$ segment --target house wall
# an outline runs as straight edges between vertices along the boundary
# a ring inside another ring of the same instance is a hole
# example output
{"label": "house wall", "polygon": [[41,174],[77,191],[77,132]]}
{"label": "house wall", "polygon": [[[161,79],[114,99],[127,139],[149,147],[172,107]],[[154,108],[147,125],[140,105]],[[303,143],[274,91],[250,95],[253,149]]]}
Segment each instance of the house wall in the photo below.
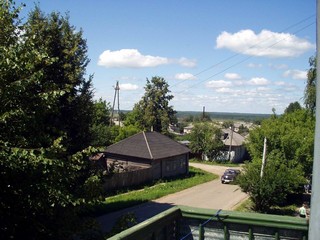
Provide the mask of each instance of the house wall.
{"label": "house wall", "polygon": [[[116,161],[123,164],[128,171],[112,174],[114,175],[107,177],[104,186],[105,190],[115,189],[128,186],[138,185],[156,179],[162,179],[160,178],[175,176],[183,174],[187,174],[189,170],[189,154],[184,154],[182,155],[174,156],[170,158],[154,160],[151,161],[147,160],[129,158],[124,158],[121,156],[113,156],[107,159],[107,163],[112,161]],[[132,171],[129,169],[135,169]]]}
{"label": "house wall", "polygon": [[189,166],[188,163],[189,158],[188,154],[184,154],[182,155],[176,156],[169,158],[158,160],[156,160],[152,163],[153,175],[154,178],[157,179],[165,177],[169,177],[188,173]]}
{"label": "house wall", "polygon": [[244,147],[242,146],[234,146],[230,149],[233,151],[234,151],[234,156],[231,161],[235,163],[243,162],[244,161],[245,151],[246,151]]}
{"label": "house wall", "polygon": [[[230,161],[234,163],[240,163],[244,162],[247,152],[245,147],[243,146],[232,146],[231,148],[230,157]],[[221,153],[221,154],[218,159],[218,160],[225,161],[229,161],[229,147],[225,147],[225,148]]]}

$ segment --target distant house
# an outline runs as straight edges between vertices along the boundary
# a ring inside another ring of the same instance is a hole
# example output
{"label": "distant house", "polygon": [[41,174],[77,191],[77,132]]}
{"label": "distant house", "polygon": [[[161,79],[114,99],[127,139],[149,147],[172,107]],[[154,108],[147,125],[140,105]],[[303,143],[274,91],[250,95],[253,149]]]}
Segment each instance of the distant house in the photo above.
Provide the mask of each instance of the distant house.
{"label": "distant house", "polygon": [[191,133],[192,129],[193,129],[193,125],[192,124],[186,127],[184,127],[183,132],[184,134],[188,134]]}
{"label": "distant house", "polygon": [[236,132],[235,132],[230,129],[222,129],[223,135],[223,136],[222,140],[225,146],[225,149],[224,154],[225,160],[229,160],[236,163],[243,162],[244,159],[246,155],[246,150],[244,146],[245,139],[246,138],[241,135]]}
{"label": "distant house", "polygon": [[157,179],[188,173],[189,165],[189,153],[190,151],[188,147],[173,140],[168,137],[157,132],[141,132],[136,134],[110,146],[103,152],[107,162],[114,161],[121,162],[126,165],[144,168],[151,168],[152,178]]}

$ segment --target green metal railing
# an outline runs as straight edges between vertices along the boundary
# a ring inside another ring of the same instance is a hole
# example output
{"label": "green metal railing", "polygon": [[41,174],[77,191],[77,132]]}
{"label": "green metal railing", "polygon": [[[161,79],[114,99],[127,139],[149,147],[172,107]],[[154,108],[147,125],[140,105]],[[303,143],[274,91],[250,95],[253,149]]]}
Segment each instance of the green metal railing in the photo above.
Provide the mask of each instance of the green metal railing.
{"label": "green metal railing", "polygon": [[115,240],[115,239],[154,240],[180,239],[184,240],[197,239],[201,240],[216,239],[224,239],[222,240],[237,239],[297,239],[308,240],[308,224],[306,220],[301,218],[285,216],[263,214],[251,213],[246,213],[230,211],[194,208],[182,206],[175,206],[145,221],[108,239]]}

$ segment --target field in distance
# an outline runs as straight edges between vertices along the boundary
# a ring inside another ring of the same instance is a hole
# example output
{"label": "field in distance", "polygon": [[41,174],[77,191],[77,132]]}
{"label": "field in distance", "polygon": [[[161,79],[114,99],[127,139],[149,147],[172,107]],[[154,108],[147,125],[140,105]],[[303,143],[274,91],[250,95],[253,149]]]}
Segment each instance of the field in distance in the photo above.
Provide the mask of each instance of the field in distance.
{"label": "field in distance", "polygon": [[[206,112],[204,113],[208,116],[209,115],[212,120],[223,120],[240,121],[251,122],[260,121],[268,118],[272,115],[270,114],[264,114],[244,113],[238,113],[218,112]],[[186,118],[190,116],[202,116],[203,113],[199,111],[177,111],[176,115],[178,119],[181,119]]]}

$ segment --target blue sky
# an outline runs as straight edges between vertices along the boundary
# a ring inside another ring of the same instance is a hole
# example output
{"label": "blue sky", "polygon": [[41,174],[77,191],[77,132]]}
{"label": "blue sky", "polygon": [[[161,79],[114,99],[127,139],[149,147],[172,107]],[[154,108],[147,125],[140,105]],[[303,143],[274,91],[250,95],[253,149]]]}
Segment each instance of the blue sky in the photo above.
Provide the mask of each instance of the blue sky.
{"label": "blue sky", "polygon": [[[168,82],[171,93],[174,97],[170,103],[177,111],[202,111],[203,107],[210,112],[271,113],[274,107],[277,113],[282,113],[289,103],[297,101],[303,103],[303,96],[306,80],[306,72],[309,68],[309,58],[316,53],[316,0],[271,0],[267,1],[247,0],[164,0],[160,1],[150,0],[85,1],[81,0],[38,0],[40,7],[46,14],[56,10],[62,13],[69,12],[71,24],[78,29],[82,28],[88,47],[88,57],[92,60],[87,68],[87,74],[94,74],[93,85],[96,99],[101,98],[112,104],[114,96],[114,86],[119,80],[120,88],[120,109],[129,110],[143,97],[146,80],[156,76],[162,77]],[[22,11],[25,13],[34,6],[33,1],[24,1],[28,6]]]}

